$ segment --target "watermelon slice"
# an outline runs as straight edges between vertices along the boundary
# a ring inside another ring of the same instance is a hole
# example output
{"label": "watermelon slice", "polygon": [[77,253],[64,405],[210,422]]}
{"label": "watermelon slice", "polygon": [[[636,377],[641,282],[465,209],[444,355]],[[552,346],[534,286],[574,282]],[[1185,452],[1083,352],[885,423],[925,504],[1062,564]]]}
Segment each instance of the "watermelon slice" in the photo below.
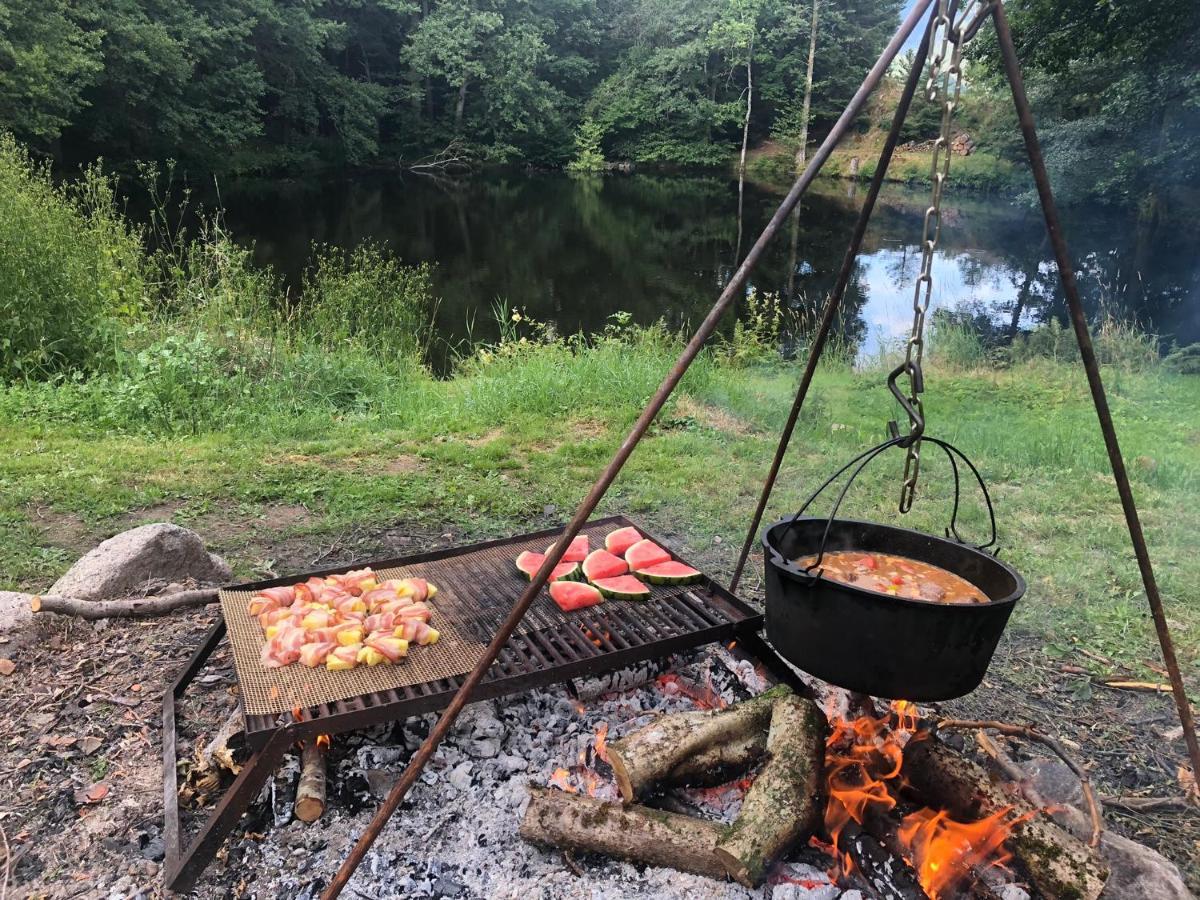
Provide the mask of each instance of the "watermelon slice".
{"label": "watermelon slice", "polygon": [[[544,554],[528,551],[523,551],[516,559],[516,565],[518,569],[528,580],[532,580],[546,559]],[[582,580],[582,571],[579,562],[562,562],[552,570],[549,580],[553,582],[561,580]]]}
{"label": "watermelon slice", "polygon": [[653,584],[688,584],[696,582],[702,578],[702,574],[697,570],[678,561],[668,561],[634,571],[636,576]]}
{"label": "watermelon slice", "polygon": [[599,549],[589,553],[583,563],[583,573],[588,580],[594,582],[598,579],[609,578],[625,574],[630,570],[626,561],[605,550]]}
{"label": "watermelon slice", "polygon": [[590,585],[572,581],[557,581],[549,586],[550,595],[555,602],[563,611],[567,612],[601,603],[603,598],[600,590]]}
{"label": "watermelon slice", "polygon": [[592,582],[605,597],[628,600],[648,598],[650,592],[649,587],[632,575],[621,575],[621,576],[597,579]]}
{"label": "watermelon slice", "polygon": [[672,561],[671,554],[648,539],[644,539],[631,546],[625,553],[625,559],[631,570],[637,571],[643,570],[660,563]]}
{"label": "watermelon slice", "polygon": [[635,528],[630,526],[618,529],[607,535],[605,539],[605,548],[614,555],[621,556],[633,545],[644,538]]}
{"label": "watermelon slice", "polygon": [[[562,558],[562,562],[582,562],[587,556],[589,552],[589,539],[587,535],[578,535],[572,541]],[[558,541],[554,541],[546,548],[545,555],[548,555]]]}

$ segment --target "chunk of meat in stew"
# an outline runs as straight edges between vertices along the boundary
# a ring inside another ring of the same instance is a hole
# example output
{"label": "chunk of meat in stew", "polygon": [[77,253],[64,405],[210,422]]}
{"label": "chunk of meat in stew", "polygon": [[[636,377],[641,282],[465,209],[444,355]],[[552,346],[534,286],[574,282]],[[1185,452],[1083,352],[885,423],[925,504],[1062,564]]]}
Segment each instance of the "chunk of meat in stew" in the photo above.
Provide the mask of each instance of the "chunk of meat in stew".
{"label": "chunk of meat in stew", "polygon": [[[902,597],[951,604],[988,602],[986,595],[977,587],[962,577],[934,565],[894,554],[840,550],[826,553],[821,562],[822,575],[826,578],[865,589]],[[813,564],[816,554],[796,559],[796,564],[803,569]]]}

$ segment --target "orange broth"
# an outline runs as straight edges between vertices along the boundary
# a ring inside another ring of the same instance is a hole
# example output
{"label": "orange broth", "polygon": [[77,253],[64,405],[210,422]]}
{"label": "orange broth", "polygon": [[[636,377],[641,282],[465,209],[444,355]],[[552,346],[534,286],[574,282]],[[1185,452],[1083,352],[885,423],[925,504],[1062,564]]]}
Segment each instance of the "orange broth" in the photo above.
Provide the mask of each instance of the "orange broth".
{"label": "orange broth", "polygon": [[[988,599],[980,589],[962,577],[931,564],[894,554],[846,550],[826,552],[821,562],[821,573],[825,578],[864,589],[906,598],[951,604],[987,603]],[[803,569],[815,562],[816,554],[796,559],[796,565]]]}

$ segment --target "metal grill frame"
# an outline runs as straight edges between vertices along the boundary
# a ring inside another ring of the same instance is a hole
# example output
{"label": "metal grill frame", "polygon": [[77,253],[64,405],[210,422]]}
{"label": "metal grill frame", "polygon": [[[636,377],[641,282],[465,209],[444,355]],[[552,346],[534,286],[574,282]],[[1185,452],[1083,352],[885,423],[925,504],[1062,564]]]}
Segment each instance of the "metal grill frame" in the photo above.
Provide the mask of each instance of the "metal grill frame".
{"label": "metal grill frame", "polygon": [[[759,638],[763,616],[706,575],[700,582],[659,602],[658,609],[635,601],[587,608],[602,630],[594,635],[600,646],[587,639],[575,621],[513,635],[473,695],[473,701],[520,693],[582,676],[625,668],[630,665],[719,641],[736,640],[745,645],[780,678],[788,671]],[[298,741],[314,739],[317,734],[338,734],[443,709],[456,694],[466,674],[305,708],[300,722],[291,715],[244,715],[246,740],[254,753],[186,849],[181,854],[176,747],[175,706],[227,632],[223,618],[213,628],[163,697],[165,883],[173,891],[188,891],[287,752]],[[521,544],[538,538],[552,541],[562,533],[561,527],[507,538],[390,559],[360,563],[234,586],[233,590],[254,591],[369,565],[378,568],[416,565],[465,556],[482,549]],[[589,522],[590,526],[632,527],[664,548],[667,542],[621,515]],[[637,619],[653,615],[656,634],[647,634]]]}

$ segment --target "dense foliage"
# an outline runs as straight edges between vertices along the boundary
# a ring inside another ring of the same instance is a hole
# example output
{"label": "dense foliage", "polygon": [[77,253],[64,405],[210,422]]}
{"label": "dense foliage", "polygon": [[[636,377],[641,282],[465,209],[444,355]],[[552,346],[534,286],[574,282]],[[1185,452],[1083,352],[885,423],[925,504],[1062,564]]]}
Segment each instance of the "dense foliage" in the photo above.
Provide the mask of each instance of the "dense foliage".
{"label": "dense foliage", "polygon": [[[263,169],[323,162],[416,161],[453,143],[481,160],[561,165],[573,158],[584,123],[587,149],[612,159],[718,163],[740,139],[748,51],[757,83],[751,134],[759,141],[800,104],[811,14],[804,5],[768,0],[84,0],[0,0],[0,128],[70,164],[104,156],[110,163],[173,158],[196,170]],[[824,0],[813,109],[816,127],[836,115],[896,24],[900,0]],[[583,168],[599,165],[592,155]]]}

